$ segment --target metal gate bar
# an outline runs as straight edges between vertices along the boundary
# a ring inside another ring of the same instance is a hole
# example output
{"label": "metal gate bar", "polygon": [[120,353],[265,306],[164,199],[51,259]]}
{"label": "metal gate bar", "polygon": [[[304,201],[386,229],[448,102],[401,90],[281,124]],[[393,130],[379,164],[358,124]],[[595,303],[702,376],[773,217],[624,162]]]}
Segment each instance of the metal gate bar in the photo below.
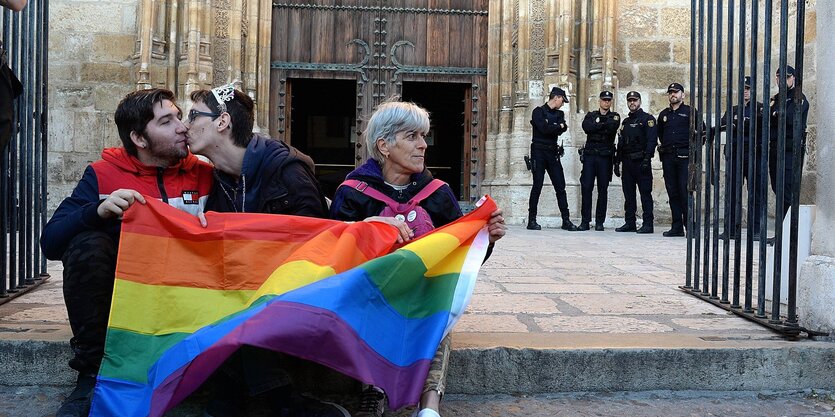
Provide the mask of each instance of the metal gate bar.
{"label": "metal gate bar", "polygon": [[[690,79],[694,112],[691,118],[691,131],[686,280],[681,288],[690,294],[775,330],[788,337],[794,337],[805,331],[809,335],[819,334],[798,326],[796,306],[800,194],[805,147],[805,131],[802,102],[805,1],[796,0],[796,18],[790,22],[789,0],[780,0],[779,11],[773,10],[772,0],[691,0],[691,64]],[[767,239],[769,222],[767,201],[770,197],[775,199],[774,239],[773,274],[770,306],[766,299]],[[779,17],[778,45],[779,91],[774,109],[769,101],[774,17]],[[787,115],[787,77],[789,29],[793,22],[796,41],[794,55],[794,111]],[[746,73],[751,77],[750,90],[751,109],[747,127],[750,139],[746,155],[743,139],[746,132],[744,90]],[[783,248],[782,220],[786,212],[792,213],[788,248]],[[776,169],[773,198],[768,191],[769,157]],[[743,197],[747,202],[745,251],[742,245]],[[785,316],[781,302],[781,282],[787,280],[788,293]],[[782,250],[789,251],[788,276],[782,277]],[[791,205],[784,208],[785,181],[790,183]],[[762,47],[760,51],[760,1],[764,12]],[[694,111],[703,109],[708,127],[704,127]],[[786,164],[791,164],[791,178],[784,178]],[[793,131],[787,133],[786,122],[791,116]],[[758,232],[752,229],[756,216],[760,219]],[[743,178],[747,178],[747,194],[743,193]],[[772,126],[772,113],[776,111],[776,126]],[[762,100],[762,111],[758,114],[758,99]],[[786,157],[787,149],[792,149],[791,158]],[[725,221],[720,235],[720,219]],[[753,301],[755,285],[757,300]]]}
{"label": "metal gate bar", "polygon": [[20,12],[13,12],[3,7],[1,35],[9,66],[21,81],[23,88],[22,94],[14,100],[15,117],[12,129],[12,139],[5,149],[0,149],[0,247],[5,249],[0,259],[0,302],[35,286],[48,276],[46,272],[46,259],[41,255],[38,243],[40,232],[46,220],[46,188],[47,132],[46,119],[47,97],[47,80],[48,0],[33,0]]}

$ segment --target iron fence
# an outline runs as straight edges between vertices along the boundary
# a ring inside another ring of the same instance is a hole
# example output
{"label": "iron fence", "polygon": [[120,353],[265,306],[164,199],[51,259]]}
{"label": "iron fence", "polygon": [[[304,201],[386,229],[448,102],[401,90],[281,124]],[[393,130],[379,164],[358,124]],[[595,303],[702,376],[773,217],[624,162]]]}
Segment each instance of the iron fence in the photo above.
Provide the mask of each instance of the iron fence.
{"label": "iron fence", "polygon": [[[800,196],[808,105],[803,94],[805,1],[775,0],[780,3],[776,9],[770,0],[691,0],[691,64],[692,108],[704,109],[706,127],[691,117],[690,168],[686,283],[682,288],[688,293],[789,336],[815,333],[799,326],[796,307]],[[772,84],[772,43],[778,46],[776,84]],[[784,242],[783,219],[786,213],[790,214],[789,235]],[[789,62],[789,39],[795,39],[793,70]],[[788,272],[785,277],[782,271],[783,253],[787,249],[789,262]],[[787,303],[781,303],[781,288],[785,279],[787,283]],[[746,231],[743,235],[743,199],[747,207]],[[769,199],[774,207],[774,220],[768,216]],[[768,269],[772,271],[772,282],[766,282]],[[773,238],[769,238],[769,225],[773,226]],[[773,87],[779,91],[768,99]],[[774,255],[768,256],[770,244]]]}
{"label": "iron fence", "polygon": [[2,7],[0,33],[9,66],[23,84],[23,93],[14,100],[15,113],[11,140],[5,149],[0,149],[0,244],[6,251],[0,257],[0,297],[6,299],[38,284],[46,277],[46,260],[40,253],[38,242],[41,230],[46,221],[47,151],[47,96],[48,0],[31,0],[22,11],[16,13]]}

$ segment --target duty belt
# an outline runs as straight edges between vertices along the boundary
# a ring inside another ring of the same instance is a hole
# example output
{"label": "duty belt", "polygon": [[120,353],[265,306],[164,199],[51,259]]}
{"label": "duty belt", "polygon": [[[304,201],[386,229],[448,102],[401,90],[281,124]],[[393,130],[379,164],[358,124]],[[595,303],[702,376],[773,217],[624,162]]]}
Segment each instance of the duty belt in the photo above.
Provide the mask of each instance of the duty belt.
{"label": "duty belt", "polygon": [[613,154],[613,150],[611,149],[596,149],[584,148],[583,153],[586,155],[610,156],[614,155]]}
{"label": "duty belt", "polygon": [[558,151],[560,147],[561,146],[557,144],[549,145],[533,142],[532,143],[532,149],[542,150],[553,151]]}

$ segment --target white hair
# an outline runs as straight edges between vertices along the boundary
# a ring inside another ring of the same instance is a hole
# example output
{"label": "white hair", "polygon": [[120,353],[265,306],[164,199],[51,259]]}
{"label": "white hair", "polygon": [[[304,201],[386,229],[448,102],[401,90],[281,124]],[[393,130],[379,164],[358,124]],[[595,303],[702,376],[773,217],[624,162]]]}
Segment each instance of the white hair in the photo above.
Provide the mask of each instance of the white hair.
{"label": "white hair", "polygon": [[411,102],[388,101],[379,105],[371,117],[364,132],[366,143],[370,157],[383,164],[384,158],[377,147],[376,143],[379,138],[385,140],[388,145],[393,146],[395,142],[397,133],[413,131],[428,134],[430,126],[429,115],[425,109]]}

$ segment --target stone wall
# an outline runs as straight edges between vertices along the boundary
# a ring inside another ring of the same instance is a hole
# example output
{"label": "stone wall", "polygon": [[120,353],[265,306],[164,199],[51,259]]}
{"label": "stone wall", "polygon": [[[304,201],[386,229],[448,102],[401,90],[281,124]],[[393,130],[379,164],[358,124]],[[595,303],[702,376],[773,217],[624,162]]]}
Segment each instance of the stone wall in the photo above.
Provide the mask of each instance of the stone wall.
{"label": "stone wall", "polygon": [[52,0],[50,4],[49,29],[49,136],[48,159],[49,192],[48,207],[51,211],[72,191],[87,164],[99,159],[102,148],[121,145],[113,118],[113,112],[123,96],[133,90],[132,59],[136,37],[136,14],[137,0],[110,0],[106,1]]}

